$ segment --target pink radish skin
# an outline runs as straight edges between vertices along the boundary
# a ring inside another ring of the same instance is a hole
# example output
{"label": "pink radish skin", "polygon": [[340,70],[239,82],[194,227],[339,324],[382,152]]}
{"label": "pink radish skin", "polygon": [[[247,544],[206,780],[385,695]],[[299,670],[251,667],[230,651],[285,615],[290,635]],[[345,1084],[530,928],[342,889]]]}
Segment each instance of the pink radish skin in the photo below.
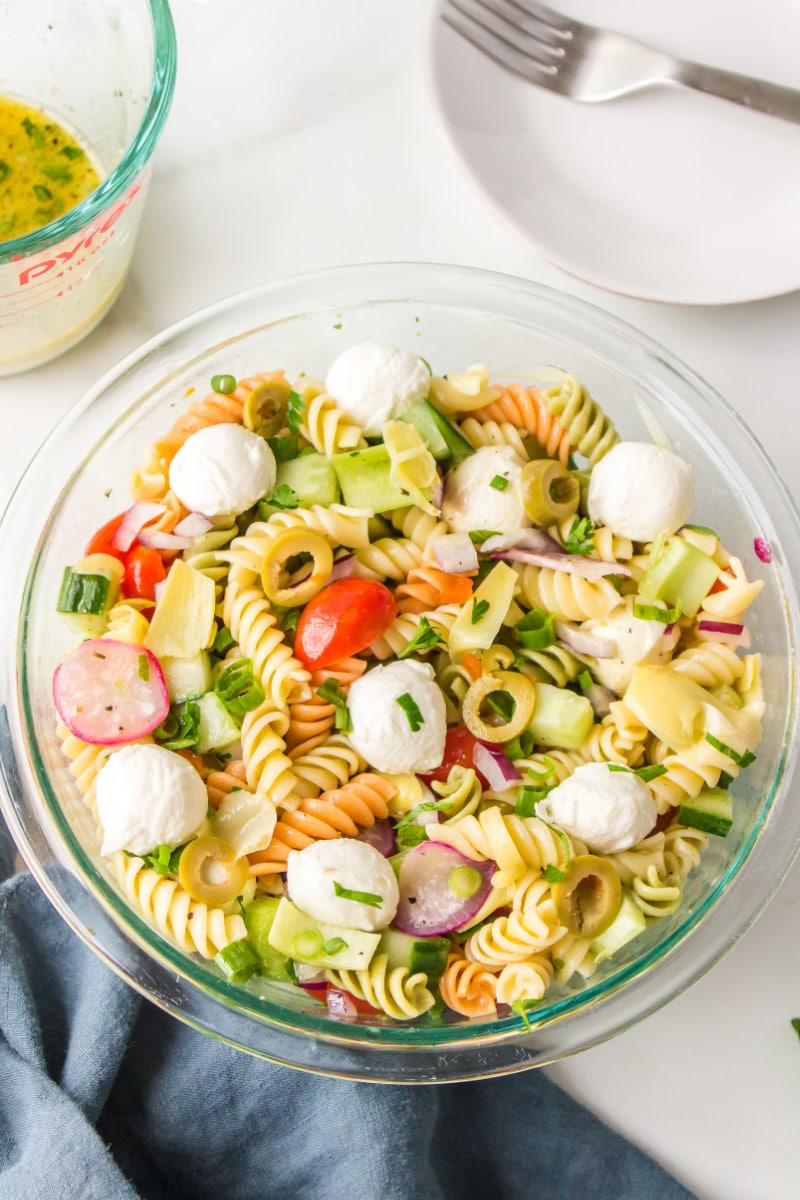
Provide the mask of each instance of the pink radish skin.
{"label": "pink radish skin", "polygon": [[72,733],[89,744],[114,745],[137,740],[149,734],[161,724],[170,709],[165,679],[157,658],[143,647],[107,638],[86,640],[63,661],[55,671],[53,683],[54,702],[59,715]]}
{"label": "pink radish skin", "polygon": [[[496,863],[490,860],[475,862],[445,844],[430,841],[421,844],[408,852],[401,865],[398,879],[401,898],[392,924],[405,933],[417,937],[429,937],[447,934],[461,927],[479,912],[491,889],[491,879],[497,868]],[[473,896],[465,897],[457,895],[450,886],[450,878],[459,867],[476,869],[483,879]]]}

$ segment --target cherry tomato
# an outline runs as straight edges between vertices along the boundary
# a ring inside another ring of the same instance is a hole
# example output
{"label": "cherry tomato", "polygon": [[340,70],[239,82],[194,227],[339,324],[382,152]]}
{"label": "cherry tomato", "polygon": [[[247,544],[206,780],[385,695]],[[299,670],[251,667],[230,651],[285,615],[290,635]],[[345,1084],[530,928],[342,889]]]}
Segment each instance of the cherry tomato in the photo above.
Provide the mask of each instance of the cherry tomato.
{"label": "cherry tomato", "polygon": [[135,598],[155,601],[155,585],[166,578],[166,571],[162,560],[157,550],[136,543],[121,557],[125,569],[121,587],[124,596],[129,599]]}
{"label": "cherry tomato", "polygon": [[111,539],[120,525],[125,514],[121,513],[111,519],[93,535],[86,548],[86,556],[98,553],[106,554],[115,557],[120,561],[124,561],[124,553],[111,544]]}
{"label": "cherry tomato", "polygon": [[435,781],[446,782],[452,766],[459,765],[476,770],[476,774],[483,787],[488,787],[488,782],[482,774],[474,767],[474,751],[476,746],[482,743],[464,726],[459,725],[448,728],[445,740],[444,758],[441,765],[434,771],[421,777],[428,783]]}
{"label": "cherry tomato", "polygon": [[363,650],[382,635],[396,615],[396,604],[392,592],[383,584],[377,581],[355,578],[345,578],[328,585],[307,603],[298,621],[294,647],[295,655],[310,669],[323,667]]}

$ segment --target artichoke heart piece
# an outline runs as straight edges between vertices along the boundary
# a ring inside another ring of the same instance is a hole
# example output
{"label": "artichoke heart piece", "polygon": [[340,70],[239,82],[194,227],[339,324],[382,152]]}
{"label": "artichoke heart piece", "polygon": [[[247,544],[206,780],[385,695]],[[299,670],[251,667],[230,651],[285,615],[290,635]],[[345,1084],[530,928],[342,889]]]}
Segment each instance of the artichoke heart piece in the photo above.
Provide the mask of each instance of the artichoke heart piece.
{"label": "artichoke heart piece", "polygon": [[176,559],[171,566],[158,599],[144,644],[157,657],[167,656],[185,658],[196,656],[211,644],[215,631],[215,586],[213,580],[180,559]]}

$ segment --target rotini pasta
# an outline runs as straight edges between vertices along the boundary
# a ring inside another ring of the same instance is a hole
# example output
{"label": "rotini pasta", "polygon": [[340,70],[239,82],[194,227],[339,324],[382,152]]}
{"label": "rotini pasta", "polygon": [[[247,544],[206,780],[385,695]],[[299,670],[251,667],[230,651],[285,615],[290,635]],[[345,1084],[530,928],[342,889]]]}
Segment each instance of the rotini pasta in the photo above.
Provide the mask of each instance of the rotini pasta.
{"label": "rotini pasta", "polygon": [[431,1008],[435,1002],[435,998],[427,985],[427,976],[423,973],[411,974],[408,968],[400,966],[390,969],[388,965],[388,955],[377,954],[366,969],[355,971],[325,971],[328,980],[396,1020],[407,1020],[420,1016]]}
{"label": "rotini pasta", "polygon": [[566,463],[570,452],[570,442],[566,424],[558,415],[555,408],[538,387],[526,387],[517,383],[512,383],[501,389],[497,400],[472,413],[472,417],[478,422],[508,423],[524,430],[537,441],[550,457]]}

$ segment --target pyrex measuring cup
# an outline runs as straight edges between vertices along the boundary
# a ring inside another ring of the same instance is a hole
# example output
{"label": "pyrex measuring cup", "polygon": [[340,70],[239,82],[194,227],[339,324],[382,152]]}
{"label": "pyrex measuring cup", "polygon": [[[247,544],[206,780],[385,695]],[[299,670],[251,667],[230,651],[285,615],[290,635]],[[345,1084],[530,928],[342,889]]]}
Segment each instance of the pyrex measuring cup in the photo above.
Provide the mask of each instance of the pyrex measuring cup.
{"label": "pyrex measuring cup", "polygon": [[175,79],[176,49],[175,32],[167,0],[5,0],[0,5],[0,94],[35,107],[70,132],[96,164],[102,183],[81,203],[41,228],[0,243],[0,377],[26,370],[62,353],[86,335],[107,312],[121,289],[131,258],[150,175],[149,162],[170,107]]}

